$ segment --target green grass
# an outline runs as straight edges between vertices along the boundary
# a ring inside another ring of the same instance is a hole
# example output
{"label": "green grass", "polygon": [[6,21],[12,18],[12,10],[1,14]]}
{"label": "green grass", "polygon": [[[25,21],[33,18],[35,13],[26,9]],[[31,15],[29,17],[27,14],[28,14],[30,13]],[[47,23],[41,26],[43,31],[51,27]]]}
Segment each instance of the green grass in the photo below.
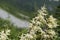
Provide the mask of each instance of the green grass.
{"label": "green grass", "polygon": [[19,28],[19,29],[11,23],[10,24],[9,20],[5,20],[0,18],[0,31],[8,29],[12,30],[11,31],[10,36],[8,36],[9,38],[13,40],[14,39],[15,40],[19,40],[19,36],[23,33],[27,33],[27,29],[25,28]]}

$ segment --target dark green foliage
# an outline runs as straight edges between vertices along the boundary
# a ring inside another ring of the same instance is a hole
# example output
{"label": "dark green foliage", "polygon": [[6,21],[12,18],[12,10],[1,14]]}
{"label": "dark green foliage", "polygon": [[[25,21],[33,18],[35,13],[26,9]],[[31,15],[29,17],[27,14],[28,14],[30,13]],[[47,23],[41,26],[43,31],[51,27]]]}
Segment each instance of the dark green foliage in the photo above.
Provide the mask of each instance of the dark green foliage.
{"label": "dark green foliage", "polygon": [[58,6],[55,11],[55,17],[59,19],[60,21],[60,6]]}
{"label": "dark green foliage", "polygon": [[[51,6],[55,5],[56,4],[57,6],[57,3],[53,2],[54,1],[50,2],[48,1],[50,0],[46,0],[46,3],[45,0],[0,0],[0,7],[7,11],[18,18],[20,18],[24,19],[29,20],[35,16],[37,10],[40,9],[41,5],[42,7],[45,2],[46,4],[46,6],[53,5]],[[31,18],[29,18],[23,17],[18,14],[22,14],[27,16]],[[55,3],[55,4],[54,4],[54,3]]]}
{"label": "dark green foliage", "polygon": [[[23,6],[21,7],[22,3],[21,5],[18,3],[21,3],[17,0],[0,0],[0,8],[1,8],[7,11],[13,15],[19,18],[26,19],[28,20],[33,17],[34,17],[35,13],[35,12],[31,10],[31,11],[25,9],[23,8],[24,9],[20,9],[25,6]],[[28,18],[20,16],[20,14],[27,15],[25,16],[31,17],[29,18]],[[26,8],[28,8],[27,6]],[[29,7],[30,9],[30,6]]]}
{"label": "dark green foliage", "polygon": [[54,14],[54,17],[58,19],[58,22],[59,26],[57,26],[56,31],[58,34],[58,36],[56,40],[60,40],[60,4],[58,7],[57,6]]}

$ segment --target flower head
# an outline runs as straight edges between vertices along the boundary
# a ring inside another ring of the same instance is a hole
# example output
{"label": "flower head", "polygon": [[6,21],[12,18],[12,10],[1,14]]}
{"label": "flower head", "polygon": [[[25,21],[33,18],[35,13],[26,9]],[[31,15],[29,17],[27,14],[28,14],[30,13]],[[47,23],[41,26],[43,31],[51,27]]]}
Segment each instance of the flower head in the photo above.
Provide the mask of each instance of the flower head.
{"label": "flower head", "polygon": [[10,36],[10,30],[4,30],[6,31],[2,30],[0,33],[0,40],[5,40],[9,39],[8,36],[9,34]]}

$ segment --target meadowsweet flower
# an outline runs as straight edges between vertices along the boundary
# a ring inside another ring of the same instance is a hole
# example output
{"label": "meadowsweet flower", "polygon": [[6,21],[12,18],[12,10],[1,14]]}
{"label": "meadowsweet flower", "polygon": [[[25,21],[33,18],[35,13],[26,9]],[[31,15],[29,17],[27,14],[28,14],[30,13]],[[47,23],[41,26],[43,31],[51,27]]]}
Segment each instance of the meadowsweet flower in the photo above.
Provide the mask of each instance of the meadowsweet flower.
{"label": "meadowsweet flower", "polygon": [[58,25],[56,20],[58,19],[54,18],[53,17],[51,14],[50,17],[48,19],[48,24],[46,24],[50,27],[48,28],[56,28]]}
{"label": "meadowsweet flower", "polygon": [[46,13],[46,11],[47,13],[46,8],[45,6],[41,8],[42,9],[37,11],[39,12],[38,16],[39,14],[43,16],[48,14]]}
{"label": "meadowsweet flower", "polygon": [[40,17],[36,17],[34,18],[38,20],[39,18]]}
{"label": "meadowsweet flower", "polygon": [[[53,30],[51,29],[57,26],[57,23],[55,18],[51,15],[50,16],[48,19],[47,15],[48,17],[48,12],[46,11],[46,7],[44,6],[40,9],[42,10],[38,10],[39,14],[34,18],[32,19],[30,25],[29,26],[30,30],[29,28],[29,33],[25,34],[26,35],[21,35],[21,39],[19,40],[37,40],[38,36],[41,38],[38,40],[51,40],[56,34],[57,33]],[[48,28],[49,28],[49,29],[48,30]]]}
{"label": "meadowsweet flower", "polygon": [[22,36],[21,34],[21,39],[19,40],[30,40],[34,39],[34,36],[30,34],[23,34]]}
{"label": "meadowsweet flower", "polygon": [[30,21],[33,23],[36,23],[34,19]]}
{"label": "meadowsweet flower", "polygon": [[10,36],[10,30],[4,30],[6,31],[2,30],[0,33],[0,40],[5,40],[9,39],[8,36],[9,34]]}
{"label": "meadowsweet flower", "polygon": [[6,35],[10,35],[10,31],[12,31],[7,29],[6,31]]}
{"label": "meadowsweet flower", "polygon": [[47,30],[47,33],[54,36],[56,34],[54,30]]}
{"label": "meadowsweet flower", "polygon": [[47,34],[43,35],[44,38],[49,38],[49,35],[45,35]]}

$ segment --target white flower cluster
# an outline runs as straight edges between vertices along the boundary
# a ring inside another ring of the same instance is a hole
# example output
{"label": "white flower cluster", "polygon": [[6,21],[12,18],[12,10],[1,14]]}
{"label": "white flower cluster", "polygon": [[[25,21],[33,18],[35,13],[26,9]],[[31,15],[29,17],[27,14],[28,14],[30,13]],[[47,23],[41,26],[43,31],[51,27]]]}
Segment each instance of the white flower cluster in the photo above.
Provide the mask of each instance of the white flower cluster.
{"label": "white flower cluster", "polygon": [[9,39],[8,36],[9,34],[10,36],[10,30],[6,29],[8,30],[2,30],[0,33],[0,40],[5,40]]}
{"label": "white flower cluster", "polygon": [[40,9],[42,10],[38,10],[39,14],[34,18],[32,20],[29,27],[29,33],[25,34],[22,34],[21,39],[19,40],[37,40],[38,36],[40,39],[41,40],[49,40],[53,39],[56,34],[56,32],[52,29],[55,28],[58,26],[55,18],[54,19],[52,15],[51,14],[48,18],[47,15],[48,17],[48,12],[46,11],[46,7],[44,6]]}
{"label": "white flower cluster", "polygon": [[57,23],[56,19],[52,17],[54,16],[51,15],[50,16],[47,20],[48,20],[48,24],[46,24],[50,27],[48,28],[53,28],[58,26]]}
{"label": "white flower cluster", "polygon": [[35,40],[34,37],[35,35],[30,34],[26,33],[28,34],[23,34],[21,35],[21,39],[19,40]]}

